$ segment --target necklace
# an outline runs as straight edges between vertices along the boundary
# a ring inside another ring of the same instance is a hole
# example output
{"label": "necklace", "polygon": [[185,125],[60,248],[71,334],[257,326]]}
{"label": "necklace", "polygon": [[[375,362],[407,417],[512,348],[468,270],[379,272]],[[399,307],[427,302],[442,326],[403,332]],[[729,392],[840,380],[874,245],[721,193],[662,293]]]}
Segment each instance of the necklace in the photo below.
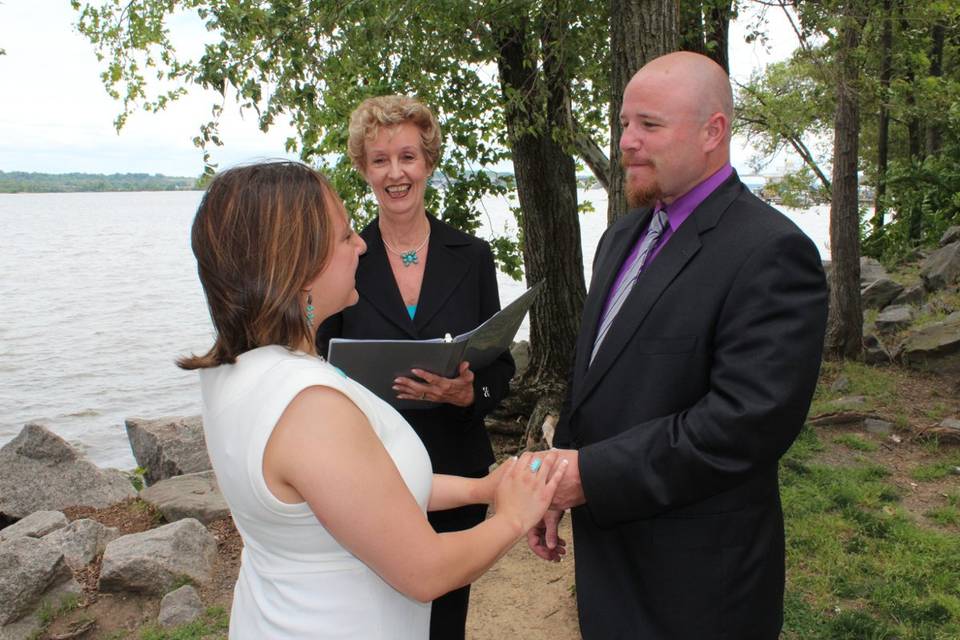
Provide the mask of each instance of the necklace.
{"label": "necklace", "polygon": [[427,233],[423,240],[416,248],[406,251],[400,251],[389,244],[381,232],[381,237],[386,248],[393,253],[397,255],[401,258],[404,268],[418,263],[418,252],[426,246],[430,236],[430,230],[428,226]]}

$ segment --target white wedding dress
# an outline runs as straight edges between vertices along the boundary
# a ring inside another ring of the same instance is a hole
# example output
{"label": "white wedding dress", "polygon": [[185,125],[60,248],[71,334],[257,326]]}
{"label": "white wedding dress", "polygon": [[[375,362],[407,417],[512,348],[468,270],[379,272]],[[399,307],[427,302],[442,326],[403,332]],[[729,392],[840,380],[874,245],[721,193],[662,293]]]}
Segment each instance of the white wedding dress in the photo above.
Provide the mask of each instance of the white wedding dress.
{"label": "white wedding dress", "polygon": [[[307,504],[284,504],[270,492],[262,475],[262,459],[267,442],[282,412],[301,390],[317,385],[335,388],[353,401],[367,417],[424,512],[431,491],[432,473],[428,455],[414,431],[392,407],[321,359],[277,346],[267,346],[242,354],[235,363],[201,371],[204,431],[214,471],[244,544],[232,608],[229,637],[234,640],[303,639],[426,640],[429,632],[430,603],[419,603],[395,590],[333,538],[316,518]],[[323,429],[323,416],[317,416],[316,428]]]}

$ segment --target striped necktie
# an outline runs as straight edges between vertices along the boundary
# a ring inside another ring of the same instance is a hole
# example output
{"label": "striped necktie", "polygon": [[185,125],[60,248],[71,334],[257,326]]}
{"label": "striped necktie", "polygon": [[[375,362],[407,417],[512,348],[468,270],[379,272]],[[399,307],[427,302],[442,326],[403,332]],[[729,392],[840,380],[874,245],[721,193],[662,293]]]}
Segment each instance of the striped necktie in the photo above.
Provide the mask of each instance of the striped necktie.
{"label": "striped necktie", "polygon": [[665,210],[661,208],[656,212],[652,218],[645,236],[642,241],[633,263],[629,265],[612,297],[606,313],[603,317],[597,332],[590,359],[591,364],[595,357],[615,318],[633,287],[641,271],[648,256],[657,244],[667,224],[667,216]]}

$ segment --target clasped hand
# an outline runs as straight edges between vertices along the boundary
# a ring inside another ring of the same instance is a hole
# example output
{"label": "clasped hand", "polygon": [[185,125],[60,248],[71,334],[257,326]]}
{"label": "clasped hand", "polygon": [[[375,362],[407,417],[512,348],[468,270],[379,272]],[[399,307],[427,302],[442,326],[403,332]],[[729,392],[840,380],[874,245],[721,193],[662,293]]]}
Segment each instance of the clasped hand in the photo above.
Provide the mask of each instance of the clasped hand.
{"label": "clasped hand", "polygon": [[474,391],[473,386],[474,374],[469,368],[469,363],[465,361],[460,363],[457,378],[447,378],[419,369],[412,369],[412,373],[423,381],[419,381],[408,377],[397,377],[394,381],[393,390],[397,392],[397,398],[407,400],[424,400],[433,402],[450,404],[466,408],[474,403]]}

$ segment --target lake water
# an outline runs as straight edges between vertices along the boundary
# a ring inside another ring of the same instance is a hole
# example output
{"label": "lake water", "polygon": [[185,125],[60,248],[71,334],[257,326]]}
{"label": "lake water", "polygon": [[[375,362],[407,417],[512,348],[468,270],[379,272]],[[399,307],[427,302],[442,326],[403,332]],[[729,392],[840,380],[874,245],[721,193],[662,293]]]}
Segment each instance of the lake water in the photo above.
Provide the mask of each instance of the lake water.
{"label": "lake water", "polygon": [[[38,421],[82,449],[97,465],[129,468],[136,466],[122,424],[128,416],[151,417],[198,414],[200,406],[196,373],[180,371],[173,363],[183,353],[206,351],[213,337],[189,242],[189,230],[201,192],[150,192],[142,193],[0,194],[0,447],[14,437],[26,422]],[[594,248],[605,226],[606,194],[602,190],[580,191],[580,200],[592,202],[596,211],[581,217],[584,259],[588,279]],[[824,259],[828,259],[828,209],[821,207],[803,211],[786,211],[816,243]],[[483,202],[485,225],[480,235],[488,238],[491,231],[516,233],[507,199],[488,199]],[[526,286],[500,274],[501,302],[511,302]],[[529,332],[524,325],[520,339]]]}

